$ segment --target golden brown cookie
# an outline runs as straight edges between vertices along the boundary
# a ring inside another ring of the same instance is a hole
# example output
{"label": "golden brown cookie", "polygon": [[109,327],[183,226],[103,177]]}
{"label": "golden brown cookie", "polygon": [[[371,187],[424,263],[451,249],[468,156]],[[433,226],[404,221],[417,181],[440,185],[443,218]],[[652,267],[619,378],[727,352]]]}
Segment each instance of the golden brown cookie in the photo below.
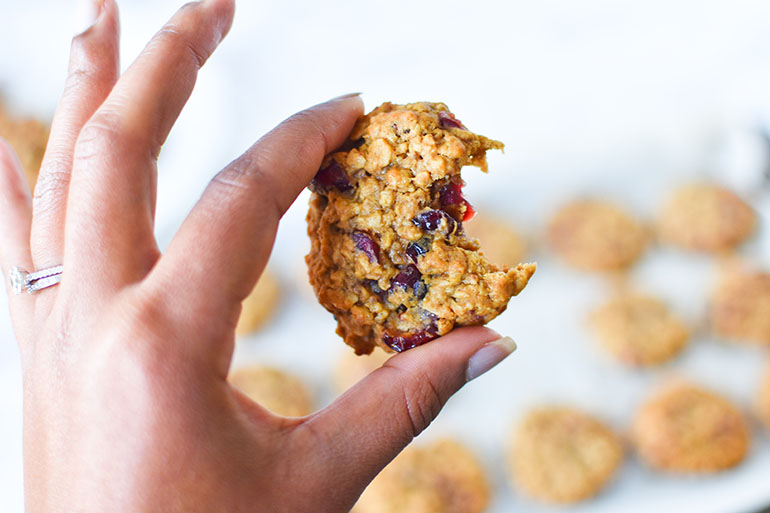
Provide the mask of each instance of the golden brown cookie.
{"label": "golden brown cookie", "polygon": [[747,454],[749,443],[749,430],[741,412],[730,401],[710,391],[689,383],[677,382],[666,385],[645,402],[637,413],[632,428],[634,443],[641,458],[651,467],[659,470],[682,473],[701,473],[721,471],[739,464]]}
{"label": "golden brown cookie", "polygon": [[586,413],[567,407],[546,407],[533,410],[522,420],[513,433],[513,439],[508,451],[508,464],[515,486],[524,493],[539,500],[556,503],[571,503],[580,501],[594,496],[610,481],[623,459],[623,449],[618,436],[601,422]]}
{"label": "golden brown cookie", "polygon": [[368,355],[357,355],[353,352],[347,351],[342,354],[335,368],[334,375],[334,379],[335,387],[339,392],[343,392],[380,367],[393,355],[379,348],[375,348],[373,352]]}
{"label": "golden brown cookie", "polygon": [[240,336],[247,335],[256,331],[268,320],[275,311],[280,299],[280,285],[275,275],[268,270],[265,270],[253,290],[242,303],[242,310],[236,328],[236,334]]}
{"label": "golden brown cookie", "polygon": [[337,331],[358,354],[369,354],[377,344],[390,351],[405,351],[449,332],[453,327],[485,324],[504,311],[511,297],[522,291],[535,269],[534,263],[498,268],[481,255],[477,242],[467,237],[462,224],[474,213],[462,193],[461,168],[470,164],[486,171],[486,151],[503,147],[502,143],[475,134],[466,129],[442,103],[417,103],[406,105],[384,104],[359,120],[342,150],[327,156],[309,187],[313,191],[307,220],[312,247],[307,259],[310,279],[320,303],[339,321]]}
{"label": "golden brown cookie", "polygon": [[49,133],[49,126],[36,119],[28,118],[17,118],[7,111],[0,101],[0,136],[8,142],[18,155],[22,168],[30,185],[30,189],[34,189],[34,187],[47,144]]}
{"label": "golden brown cookie", "polygon": [[770,365],[768,365],[762,378],[756,400],[756,411],[759,418],[763,422],[767,429],[770,429]]}
{"label": "golden brown cookie", "polygon": [[356,513],[481,513],[486,509],[490,499],[491,487],[479,461],[471,451],[456,441],[445,439],[423,447],[408,447],[379,474],[364,492],[351,512]]}
{"label": "golden brown cookie", "polygon": [[592,313],[591,324],[604,348],[614,356],[626,364],[634,366],[647,366],[664,362],[679,353],[688,344],[689,332],[683,322],[673,315],[665,304],[657,299],[647,296],[624,293],[615,297]]}
{"label": "golden brown cookie", "polygon": [[465,231],[469,237],[478,239],[483,253],[491,263],[501,266],[514,267],[525,259],[526,245],[524,240],[509,223],[502,219],[480,213],[464,224]]}
{"label": "golden brown cookie", "polygon": [[257,403],[276,414],[289,417],[300,417],[313,413],[313,401],[307,387],[299,378],[278,369],[262,366],[249,366],[237,369],[231,372],[228,380],[232,385]]}
{"label": "golden brown cookie", "polygon": [[585,199],[575,201],[564,206],[555,213],[550,220],[547,230],[547,235],[551,248],[569,264],[579,269],[588,270],[606,271],[624,268],[633,263],[641,254],[645,248],[648,240],[646,229],[640,223],[624,210],[613,204],[598,200]]}
{"label": "golden brown cookie", "polygon": [[756,223],[755,211],[733,192],[719,185],[706,183],[697,183],[681,187],[675,191],[664,206],[659,216],[658,229],[662,240],[686,249],[700,251],[722,251],[735,247],[749,237],[754,231]]}
{"label": "golden brown cookie", "polygon": [[770,272],[766,272],[743,270],[733,270],[724,273],[719,284],[712,297],[710,312],[711,316],[711,321],[715,330],[719,335],[735,341],[758,344],[770,345]]}

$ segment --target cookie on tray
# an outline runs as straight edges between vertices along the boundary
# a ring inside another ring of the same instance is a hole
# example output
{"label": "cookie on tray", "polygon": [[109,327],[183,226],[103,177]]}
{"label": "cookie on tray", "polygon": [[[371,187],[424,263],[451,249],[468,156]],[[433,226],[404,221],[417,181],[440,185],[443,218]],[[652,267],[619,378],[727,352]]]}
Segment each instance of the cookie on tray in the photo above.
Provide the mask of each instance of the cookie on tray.
{"label": "cookie on tray", "polygon": [[500,218],[480,213],[464,224],[467,235],[472,238],[478,239],[483,253],[492,264],[514,267],[525,258],[526,244],[523,238],[516,231],[510,223]]}
{"label": "cookie on tray", "polygon": [[31,118],[21,118],[11,115],[0,100],[0,136],[7,141],[17,154],[23,170],[32,189],[34,189],[38,174],[48,141],[49,131],[49,126],[41,121]]}
{"label": "cookie on tray", "polygon": [[718,252],[733,248],[748,238],[754,231],[756,224],[756,215],[753,209],[732,191],[720,185],[707,183],[696,183],[683,186],[676,190],[668,200],[660,213],[658,223],[660,238],[664,241],[689,250],[709,252]]}
{"label": "cookie on tray", "polygon": [[231,385],[262,406],[278,415],[289,417],[299,417],[311,414],[314,408],[310,391],[303,381],[297,377],[276,368],[255,365],[236,369],[230,373],[228,380]]}
{"label": "cookie on tray", "polygon": [[748,451],[750,439],[747,423],[738,408],[725,398],[701,387],[683,382],[668,383],[644,403],[636,414],[632,428],[632,436],[639,455],[646,464],[655,469],[677,473],[713,473],[736,466],[744,459]]}
{"label": "cookie on tray", "polygon": [[547,229],[547,238],[552,249],[570,265],[581,270],[608,271],[626,268],[637,260],[644,250],[648,241],[647,229],[630,214],[614,204],[596,199],[582,199],[566,204],[551,217]]}
{"label": "cookie on tray", "polygon": [[378,345],[389,351],[404,351],[446,334],[456,326],[483,325],[504,311],[511,297],[520,293],[535,270],[535,264],[496,267],[480,253],[478,243],[466,235],[462,224],[474,214],[462,191],[461,168],[469,164],[487,171],[486,151],[503,147],[502,143],[471,133],[442,103],[417,103],[405,105],[386,103],[359,119],[343,149],[327,156],[309,188],[313,191],[307,220],[312,249],[306,258],[310,279],[320,303],[338,320],[337,332],[359,354],[368,354]]}
{"label": "cookie on tray", "polygon": [[770,365],[768,365],[762,378],[756,400],[756,413],[767,429],[770,429]]}
{"label": "cookie on tray", "polygon": [[408,447],[379,474],[362,494],[351,513],[480,513],[486,510],[490,500],[491,490],[490,483],[477,457],[467,448],[458,442],[448,439],[443,439],[428,445]]}
{"label": "cookie on tray", "polygon": [[623,459],[623,449],[619,437],[602,422],[583,412],[567,407],[540,407],[529,412],[512,433],[513,437],[508,450],[507,461],[515,487],[525,494],[538,500],[554,503],[573,503],[595,496],[612,479]]}
{"label": "cookie on tray", "polygon": [[753,344],[770,345],[770,272],[743,269],[739,270],[735,269],[723,273],[720,281],[712,297],[710,308],[711,322],[717,334],[731,340]]}
{"label": "cookie on tray", "polygon": [[354,385],[369,374],[384,364],[393,354],[389,353],[379,348],[375,348],[372,353],[365,355],[358,355],[349,351],[345,351],[341,356],[334,370],[334,384],[338,392],[343,392]]}
{"label": "cookie on tray", "polygon": [[265,270],[252,291],[242,303],[242,310],[236,328],[236,335],[243,336],[257,331],[266,323],[276,310],[278,304],[280,300],[280,285],[275,275],[270,270]]}
{"label": "cookie on tray", "polygon": [[673,314],[664,302],[652,297],[638,294],[621,293],[594,311],[590,317],[590,324],[596,333],[601,344],[612,356],[631,366],[648,366],[662,363],[679,353],[687,344],[689,337],[689,331],[682,321]]}

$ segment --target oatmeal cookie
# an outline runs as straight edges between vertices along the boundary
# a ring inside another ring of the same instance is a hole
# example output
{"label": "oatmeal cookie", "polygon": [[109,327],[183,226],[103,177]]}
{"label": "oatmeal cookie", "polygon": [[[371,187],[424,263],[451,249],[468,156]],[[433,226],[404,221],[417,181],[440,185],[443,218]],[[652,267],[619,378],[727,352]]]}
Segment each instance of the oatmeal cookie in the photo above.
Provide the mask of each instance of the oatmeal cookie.
{"label": "oatmeal cookie", "polygon": [[618,436],[601,422],[586,413],[567,407],[545,407],[532,410],[516,428],[508,452],[508,464],[515,486],[527,495],[543,501],[555,503],[574,503],[594,496],[610,481],[623,459],[623,449]]}
{"label": "oatmeal cookie", "polygon": [[770,365],[768,365],[762,379],[756,401],[756,411],[758,416],[767,428],[770,429]]}
{"label": "oatmeal cookie", "polygon": [[334,373],[334,381],[335,387],[339,392],[343,392],[354,385],[369,374],[384,364],[392,355],[392,354],[378,348],[375,348],[373,352],[368,355],[357,355],[353,352],[347,351],[342,355],[336,366]]}
{"label": "oatmeal cookie", "polygon": [[503,265],[514,267],[525,258],[526,244],[524,240],[509,223],[502,219],[478,213],[473,219],[464,224],[467,235],[478,240],[482,248],[482,252],[489,261],[497,265]]}
{"label": "oatmeal cookie", "polygon": [[358,354],[369,354],[377,344],[389,351],[403,351],[445,334],[456,326],[485,324],[504,311],[509,300],[525,287],[536,266],[522,263],[512,268],[494,266],[481,254],[477,242],[467,237],[462,226],[474,213],[462,194],[461,167],[471,164],[487,171],[486,150],[503,148],[502,143],[469,132],[442,103],[417,103],[406,105],[384,104],[359,120],[342,150],[327,156],[309,188],[313,191],[307,220],[312,249],[306,258],[310,279],[320,303],[338,319],[337,331]]}
{"label": "oatmeal cookie", "polygon": [[231,372],[228,381],[237,389],[262,406],[278,415],[290,417],[301,417],[313,412],[313,401],[306,385],[298,378],[281,370],[264,366],[249,366],[237,369]]}
{"label": "oatmeal cookie", "polygon": [[749,237],[754,231],[756,223],[755,211],[733,192],[719,185],[706,183],[697,183],[684,186],[675,191],[664,206],[659,216],[658,229],[662,240],[686,249],[709,252],[723,251],[735,247]]}
{"label": "oatmeal cookie", "polygon": [[661,363],[676,355],[686,346],[689,336],[688,329],[677,317],[673,315],[665,304],[657,299],[641,295],[624,293],[615,297],[592,313],[590,317],[591,324],[604,348],[621,361],[632,366],[646,366]]}
{"label": "oatmeal cookie", "polygon": [[236,334],[242,336],[247,335],[256,331],[268,320],[275,311],[280,298],[280,285],[275,275],[268,270],[265,270],[253,290],[242,303],[242,310],[236,328]]}
{"label": "oatmeal cookie", "polygon": [[712,297],[710,312],[711,316],[711,321],[715,330],[719,335],[733,340],[764,345],[770,345],[770,272],[739,270],[725,272]]}
{"label": "oatmeal cookie", "polygon": [[632,436],[639,455],[651,467],[669,472],[694,473],[716,472],[735,466],[743,460],[747,453],[749,445],[749,430],[741,412],[728,400],[712,392],[688,383],[677,382],[668,384],[652,396],[638,411],[633,423]]}
{"label": "oatmeal cookie", "polygon": [[486,509],[490,499],[491,487],[479,461],[471,451],[456,441],[445,439],[423,447],[408,447],[382,471],[362,494],[352,513],[481,513]]}
{"label": "oatmeal cookie", "polygon": [[560,209],[551,217],[547,230],[547,235],[551,248],[569,264],[579,269],[600,271],[621,269],[630,265],[639,257],[645,248],[648,240],[647,231],[637,220],[616,205],[598,200],[587,199],[571,202]]}
{"label": "oatmeal cookie", "polygon": [[8,111],[0,101],[0,136],[7,141],[17,154],[23,170],[32,190],[34,187],[49,137],[49,126],[36,119],[28,118],[17,118]]}

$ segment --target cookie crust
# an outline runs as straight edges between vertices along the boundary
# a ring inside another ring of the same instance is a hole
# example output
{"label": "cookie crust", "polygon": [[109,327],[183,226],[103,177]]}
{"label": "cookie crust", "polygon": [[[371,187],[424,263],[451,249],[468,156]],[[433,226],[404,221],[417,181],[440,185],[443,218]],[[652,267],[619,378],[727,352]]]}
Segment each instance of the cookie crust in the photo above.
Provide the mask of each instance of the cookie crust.
{"label": "cookie crust", "polygon": [[264,366],[247,366],[232,371],[228,379],[231,385],[265,408],[278,415],[289,417],[301,417],[313,412],[313,401],[308,388],[302,380],[295,376],[275,368]]}
{"label": "cookie crust", "polygon": [[481,513],[487,508],[491,493],[490,483],[476,456],[465,446],[453,440],[443,439],[427,446],[409,447],[393,460],[374,480],[364,492],[351,513]]}
{"label": "cookie crust", "polygon": [[279,282],[276,276],[270,270],[265,270],[252,291],[243,301],[241,313],[236,328],[236,334],[240,336],[244,336],[257,331],[269,320],[274,313],[280,300],[281,291]]}
{"label": "cookie crust", "polygon": [[597,335],[602,347],[619,360],[631,366],[648,366],[661,363],[675,356],[686,346],[689,338],[689,331],[682,321],[672,314],[667,306],[658,299],[644,295],[625,293],[615,297],[594,311],[590,317],[590,323]]}
{"label": "cookie crust", "polygon": [[369,354],[377,344],[390,352],[409,349],[445,334],[456,326],[485,324],[504,311],[511,297],[522,291],[535,269],[534,263],[498,268],[481,255],[477,242],[465,235],[462,223],[472,215],[472,208],[462,195],[461,167],[471,165],[487,170],[485,154],[490,149],[502,149],[502,143],[469,132],[442,103],[391,104],[387,102],[358,121],[345,148],[328,156],[309,188],[313,191],[307,220],[312,249],[306,258],[310,279],[320,303],[339,321],[337,331],[357,354]]}
{"label": "cookie crust", "polygon": [[721,471],[737,465],[745,458],[749,445],[749,430],[741,412],[727,399],[708,390],[685,382],[669,383],[652,396],[639,410],[634,420],[632,431],[635,445],[640,456],[650,467],[660,470],[678,473],[711,473]]}
{"label": "cookie crust", "polygon": [[574,201],[562,207],[551,218],[547,228],[547,235],[551,248],[569,264],[577,269],[595,271],[610,271],[626,268],[638,259],[646,247],[648,240],[647,231],[636,219],[614,204],[594,199],[584,199]]}
{"label": "cookie crust", "polygon": [[714,329],[719,335],[734,341],[751,344],[770,345],[770,272],[743,270],[727,271],[723,276],[713,295],[710,308],[711,318]]}
{"label": "cookie crust", "polygon": [[555,406],[539,408],[531,411],[514,430],[508,453],[508,465],[516,487],[527,495],[542,501],[554,503],[573,503],[592,497],[608,484],[623,459],[622,445],[616,434],[600,421],[585,413],[572,408]]}
{"label": "cookie crust", "polygon": [[756,215],[753,209],[731,190],[716,184],[704,183],[697,183],[684,186],[675,191],[664,206],[659,216],[658,229],[662,240],[685,249],[706,252],[717,252],[731,249],[746,240],[754,231],[756,224]]}

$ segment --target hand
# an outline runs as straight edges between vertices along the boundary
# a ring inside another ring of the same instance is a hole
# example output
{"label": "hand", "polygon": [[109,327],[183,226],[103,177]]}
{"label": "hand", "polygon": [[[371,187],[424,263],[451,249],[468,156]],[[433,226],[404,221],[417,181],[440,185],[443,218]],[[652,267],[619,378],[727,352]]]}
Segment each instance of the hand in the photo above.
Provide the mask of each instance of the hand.
{"label": "hand", "polygon": [[229,386],[227,380],[240,304],[254,285],[267,261],[280,217],[316,172],[324,155],[342,143],[363,110],[358,96],[341,97],[292,116],[216,175],[163,256],[153,236],[158,151],[191,93],[198,71],[232,25],[233,0],[208,0],[182,7],[121,77],[118,70],[118,14],[114,0],[94,0],[98,9],[94,24],[73,39],[69,75],[57,112],[33,201],[11,149],[0,140],[0,264],[5,272],[15,264],[30,270],[64,264],[62,284],[33,294],[10,295],[10,306],[22,359],[24,383],[24,453],[26,502],[30,512],[205,511],[347,511],[377,472],[434,419],[447,399],[469,380],[495,365],[513,349],[510,341],[485,328],[465,328],[394,358],[328,407],[303,419],[276,417]]}

